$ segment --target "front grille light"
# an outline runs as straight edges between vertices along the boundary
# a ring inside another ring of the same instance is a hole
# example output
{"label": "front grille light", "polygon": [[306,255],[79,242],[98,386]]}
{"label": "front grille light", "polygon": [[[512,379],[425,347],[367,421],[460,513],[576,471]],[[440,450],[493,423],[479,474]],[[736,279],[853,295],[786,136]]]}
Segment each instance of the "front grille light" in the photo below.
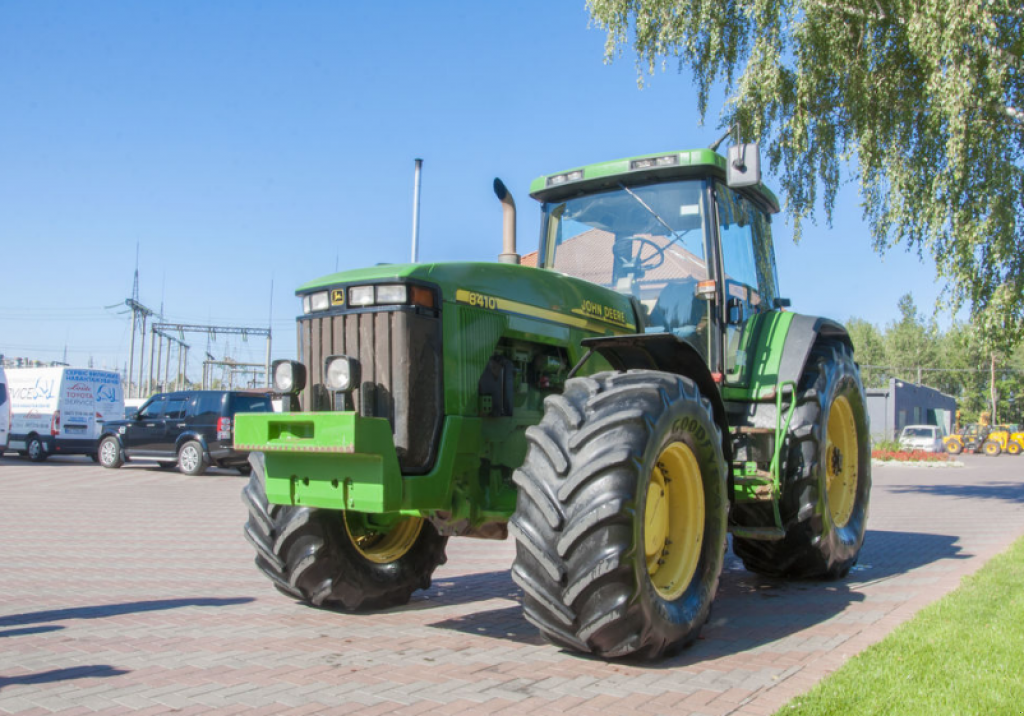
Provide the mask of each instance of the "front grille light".
{"label": "front grille light", "polygon": [[323,291],[303,296],[302,301],[303,313],[307,315],[311,313],[327,310],[330,305],[329,292]]}
{"label": "front grille light", "polygon": [[324,291],[311,294],[311,308],[313,312],[326,311],[330,306],[329,294],[325,291]]}
{"label": "front grille light", "polygon": [[374,305],[374,286],[360,286],[349,288],[348,301],[350,307],[362,307]]}
{"label": "front grille light", "polygon": [[398,304],[404,304],[408,302],[408,289],[406,285],[380,285],[376,287],[376,303],[393,305]]}

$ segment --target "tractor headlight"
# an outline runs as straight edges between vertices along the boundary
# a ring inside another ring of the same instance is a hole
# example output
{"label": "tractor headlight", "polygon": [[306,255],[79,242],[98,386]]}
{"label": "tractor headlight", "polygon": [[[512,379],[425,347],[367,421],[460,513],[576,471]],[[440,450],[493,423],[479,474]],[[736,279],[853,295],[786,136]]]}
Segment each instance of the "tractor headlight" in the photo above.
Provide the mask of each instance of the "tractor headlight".
{"label": "tractor headlight", "polygon": [[304,315],[314,312],[325,311],[330,307],[330,300],[329,293],[325,291],[304,295],[302,301]]}
{"label": "tractor headlight", "polygon": [[380,285],[376,287],[376,304],[405,304],[408,299],[408,290],[406,285]]}
{"label": "tractor headlight", "polygon": [[361,286],[350,288],[349,291],[348,302],[350,307],[360,306],[358,307],[374,305],[374,286]]}
{"label": "tractor headlight", "polygon": [[419,285],[409,284],[380,284],[376,285],[356,286],[348,288],[348,307],[392,306],[410,305],[433,309],[438,305],[434,289]]}
{"label": "tractor headlight", "polygon": [[322,291],[310,295],[311,304],[311,308],[314,312],[327,310],[330,306],[329,295],[327,291]]}
{"label": "tractor headlight", "polygon": [[296,394],[304,388],[306,383],[306,370],[304,365],[296,361],[284,360],[277,360],[272,363],[273,385],[274,391],[281,394]]}
{"label": "tractor headlight", "polygon": [[357,359],[343,355],[332,355],[325,359],[324,381],[330,391],[347,393],[352,391],[358,384],[360,379],[360,365]]}

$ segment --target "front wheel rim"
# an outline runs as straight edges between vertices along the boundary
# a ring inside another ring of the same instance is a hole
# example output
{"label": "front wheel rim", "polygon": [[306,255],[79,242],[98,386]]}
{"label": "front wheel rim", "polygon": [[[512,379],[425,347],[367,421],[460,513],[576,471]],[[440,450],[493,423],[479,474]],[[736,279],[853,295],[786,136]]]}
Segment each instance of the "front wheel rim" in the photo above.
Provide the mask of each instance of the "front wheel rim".
{"label": "front wheel rim", "polygon": [[116,448],[110,440],[103,443],[100,457],[104,465],[112,465],[114,462],[116,457],[115,452]]}
{"label": "front wheel rim", "polygon": [[650,473],[644,512],[643,539],[648,577],[659,596],[668,601],[674,601],[681,596],[693,579],[700,559],[705,523],[705,502],[702,477],[697,459],[689,446],[681,442],[673,442],[662,451]]}
{"label": "front wheel rim", "polygon": [[411,517],[399,522],[386,532],[374,532],[366,529],[362,534],[353,531],[349,523],[349,518],[347,514],[344,520],[346,529],[352,544],[359,553],[368,561],[378,564],[387,564],[397,561],[412,549],[419,537],[424,525],[425,519]]}
{"label": "front wheel rim", "polygon": [[833,523],[838,527],[845,527],[852,516],[856,502],[859,474],[859,450],[856,424],[852,407],[845,396],[840,396],[833,402],[829,415],[826,434],[825,462],[828,504]]}

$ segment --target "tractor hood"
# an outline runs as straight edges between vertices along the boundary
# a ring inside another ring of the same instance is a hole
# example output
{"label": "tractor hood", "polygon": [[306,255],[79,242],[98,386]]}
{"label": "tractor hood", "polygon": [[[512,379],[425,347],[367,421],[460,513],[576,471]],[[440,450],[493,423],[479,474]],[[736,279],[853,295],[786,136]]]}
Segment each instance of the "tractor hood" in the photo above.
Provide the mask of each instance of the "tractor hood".
{"label": "tractor hood", "polygon": [[350,297],[352,288],[404,283],[437,287],[440,291],[440,300],[443,306],[458,304],[564,326],[598,334],[638,332],[637,320],[629,297],[586,281],[548,270],[512,264],[481,262],[449,262],[451,263],[382,265],[327,275],[303,285],[295,292],[302,298],[327,291],[328,298],[316,303],[327,313],[354,310]]}

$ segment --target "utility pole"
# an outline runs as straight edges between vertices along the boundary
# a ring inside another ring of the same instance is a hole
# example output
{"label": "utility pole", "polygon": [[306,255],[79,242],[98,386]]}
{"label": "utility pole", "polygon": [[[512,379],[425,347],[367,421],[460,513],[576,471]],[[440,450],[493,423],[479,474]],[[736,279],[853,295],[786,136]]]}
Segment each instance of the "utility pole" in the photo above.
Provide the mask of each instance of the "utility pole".
{"label": "utility pole", "polygon": [[[161,331],[175,332],[183,336],[186,332],[204,333],[211,337],[218,333],[230,335],[241,335],[244,341],[250,335],[266,336],[266,347],[265,362],[263,366],[267,387],[271,385],[271,373],[270,369],[272,340],[272,333],[270,328],[255,328],[235,326],[220,326],[160,323],[153,326],[154,330]],[[205,365],[217,363],[212,360],[212,356],[207,351],[208,360],[204,365],[204,385],[207,379]],[[170,362],[170,346],[168,346],[167,362]],[[178,341],[180,346],[188,348],[183,342]],[[182,369],[182,375],[187,367],[185,365]]]}

